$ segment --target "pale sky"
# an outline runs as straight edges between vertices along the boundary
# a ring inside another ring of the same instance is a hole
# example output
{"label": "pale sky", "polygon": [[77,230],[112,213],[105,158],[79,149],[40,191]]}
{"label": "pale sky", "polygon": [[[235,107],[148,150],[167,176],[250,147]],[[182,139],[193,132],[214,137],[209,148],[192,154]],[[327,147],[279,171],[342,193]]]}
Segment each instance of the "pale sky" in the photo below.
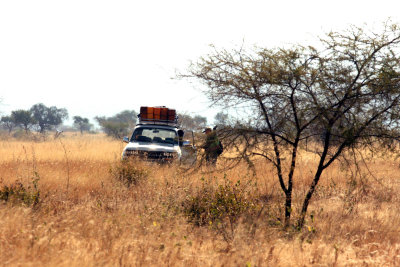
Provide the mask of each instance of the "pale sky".
{"label": "pale sky", "polygon": [[78,115],[91,119],[97,115],[111,116],[126,109],[139,111],[140,106],[155,106],[164,105],[184,112],[206,116],[210,122],[219,109],[209,107],[209,103],[199,90],[200,86],[184,80],[173,80],[176,70],[185,71],[191,60],[195,60],[210,51],[209,44],[225,48],[239,45],[273,47],[297,43],[306,44],[328,31],[345,29],[348,24],[380,23],[390,17],[395,22],[400,22],[400,0],[363,1],[339,0],[335,1],[311,0],[251,1],[217,0],[211,1],[175,0],[131,1],[75,0],[62,1],[52,0],[0,0],[0,96],[2,100],[0,111],[4,116],[17,109],[28,109],[33,105],[40,102],[48,106],[55,106],[68,109],[70,117]]}

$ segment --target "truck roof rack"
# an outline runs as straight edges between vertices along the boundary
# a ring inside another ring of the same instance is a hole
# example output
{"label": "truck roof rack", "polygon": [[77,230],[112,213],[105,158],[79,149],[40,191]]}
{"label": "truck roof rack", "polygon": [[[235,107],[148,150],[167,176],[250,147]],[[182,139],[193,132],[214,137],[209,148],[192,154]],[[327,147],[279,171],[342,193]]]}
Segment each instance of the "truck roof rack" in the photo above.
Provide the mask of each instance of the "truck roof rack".
{"label": "truck roof rack", "polygon": [[157,125],[170,126],[177,127],[178,125],[178,121],[176,117],[175,120],[171,121],[172,120],[167,120],[151,119],[147,119],[141,118],[140,114],[138,115],[139,121],[138,125]]}

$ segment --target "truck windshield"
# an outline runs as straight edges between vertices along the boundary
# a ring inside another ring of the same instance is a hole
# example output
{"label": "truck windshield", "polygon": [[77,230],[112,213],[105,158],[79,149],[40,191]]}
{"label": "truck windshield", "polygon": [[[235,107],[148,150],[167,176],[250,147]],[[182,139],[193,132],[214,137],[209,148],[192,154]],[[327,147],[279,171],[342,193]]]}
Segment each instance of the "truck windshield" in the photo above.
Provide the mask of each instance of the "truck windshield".
{"label": "truck windshield", "polygon": [[178,144],[178,140],[176,132],[174,130],[170,130],[161,128],[137,128],[133,133],[132,138],[131,136],[131,141],[144,142],[152,143],[169,144]]}

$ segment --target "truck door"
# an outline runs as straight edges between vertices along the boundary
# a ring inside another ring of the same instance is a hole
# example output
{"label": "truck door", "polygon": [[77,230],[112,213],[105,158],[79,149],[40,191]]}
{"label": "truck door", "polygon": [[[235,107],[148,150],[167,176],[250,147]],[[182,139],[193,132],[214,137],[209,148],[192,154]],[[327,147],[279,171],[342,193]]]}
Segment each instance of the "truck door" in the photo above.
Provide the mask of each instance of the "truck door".
{"label": "truck door", "polygon": [[181,157],[181,163],[187,166],[194,165],[195,165],[197,158],[197,150],[195,144],[194,135],[193,131],[186,131],[184,134],[183,139],[183,143],[181,147],[182,156]]}

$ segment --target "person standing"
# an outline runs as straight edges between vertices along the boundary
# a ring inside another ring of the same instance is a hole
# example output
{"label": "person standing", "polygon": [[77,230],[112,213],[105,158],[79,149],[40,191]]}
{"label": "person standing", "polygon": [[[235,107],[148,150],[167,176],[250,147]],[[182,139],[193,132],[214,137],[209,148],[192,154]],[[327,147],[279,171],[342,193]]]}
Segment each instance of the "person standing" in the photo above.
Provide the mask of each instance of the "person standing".
{"label": "person standing", "polygon": [[206,160],[207,164],[214,166],[216,165],[217,160],[218,156],[222,153],[222,145],[217,136],[216,131],[212,131],[211,127],[206,127],[203,132],[204,133],[206,134],[206,138],[205,143],[203,147],[205,151]]}

